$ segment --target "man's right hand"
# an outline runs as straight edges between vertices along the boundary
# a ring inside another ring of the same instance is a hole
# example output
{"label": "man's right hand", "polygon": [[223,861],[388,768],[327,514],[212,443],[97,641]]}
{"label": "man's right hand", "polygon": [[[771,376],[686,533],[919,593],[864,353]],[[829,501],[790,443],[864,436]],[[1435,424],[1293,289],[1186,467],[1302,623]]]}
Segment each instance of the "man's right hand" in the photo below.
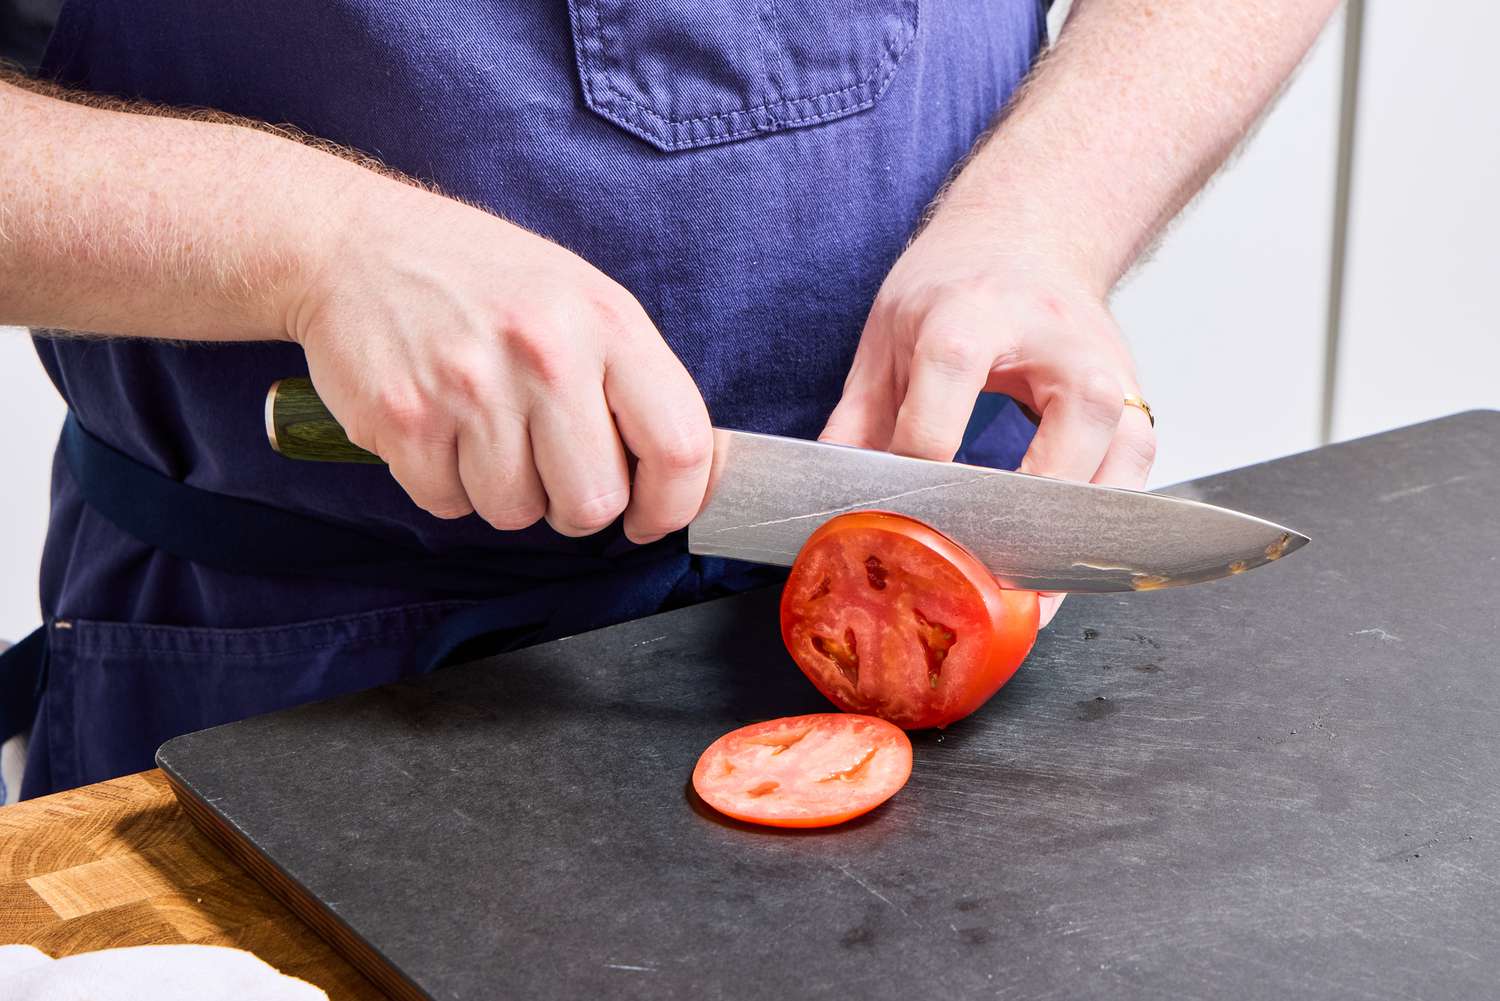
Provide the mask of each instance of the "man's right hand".
{"label": "man's right hand", "polygon": [[[443,519],[477,513],[498,530],[521,530],[543,517],[564,536],[583,536],[602,530],[624,512],[624,531],[633,542],[646,543],[685,526],[702,506],[711,462],[712,436],[706,408],[694,383],[632,294],[578,256],[536,234],[453,200],[374,178],[355,198],[324,258],[286,304],[287,332],[303,347],[318,391],[353,442],[381,456],[416,505]],[[632,485],[626,452],[637,459]]]}
{"label": "man's right hand", "polygon": [[[356,443],[380,455],[418,506],[447,519],[476,511],[497,529],[522,529],[544,516],[559,532],[577,537],[603,529],[623,512],[626,535],[641,543],[680,529],[698,512],[706,490],[713,441],[705,406],[692,380],[631,294],[577,256],[502,219],[224,115],[194,112],[192,120],[101,108],[56,99],[58,87],[0,74],[0,296],[0,324],[195,341],[291,338],[303,345],[318,391]],[[632,487],[626,451],[637,458]]]}

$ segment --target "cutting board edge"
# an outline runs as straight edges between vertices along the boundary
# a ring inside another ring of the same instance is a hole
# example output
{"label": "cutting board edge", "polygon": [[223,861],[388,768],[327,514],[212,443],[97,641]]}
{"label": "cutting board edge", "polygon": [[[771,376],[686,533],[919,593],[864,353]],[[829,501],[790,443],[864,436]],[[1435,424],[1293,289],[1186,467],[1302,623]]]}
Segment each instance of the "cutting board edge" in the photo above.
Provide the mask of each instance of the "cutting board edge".
{"label": "cutting board edge", "polygon": [[432,1001],[432,997],[384,959],[378,950],[296,882],[279,866],[256,847],[250,838],[225,821],[175,772],[163,753],[173,741],[167,741],[158,752],[157,761],[184,813],[196,828],[381,991],[396,1001]]}

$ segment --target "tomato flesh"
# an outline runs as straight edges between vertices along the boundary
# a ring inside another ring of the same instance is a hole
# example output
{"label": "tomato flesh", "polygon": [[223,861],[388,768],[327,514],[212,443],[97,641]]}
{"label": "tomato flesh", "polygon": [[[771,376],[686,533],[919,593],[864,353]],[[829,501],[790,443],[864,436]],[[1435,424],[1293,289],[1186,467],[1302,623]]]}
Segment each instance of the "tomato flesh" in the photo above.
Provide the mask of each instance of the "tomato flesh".
{"label": "tomato flesh", "polygon": [[910,730],[944,726],[979,709],[1014,673],[1034,644],[1038,623],[1038,600],[1033,592],[1005,590],[965,548],[920,521],[887,512],[857,512],[832,518],[813,533],[796,559],[782,596],[781,625],[784,642],[796,663],[825,696],[845,711],[874,715]]}
{"label": "tomato flesh", "polygon": [[912,746],[902,730],[882,720],[853,714],[827,713],[777,719],[749,725],[720,737],[704,751],[693,772],[693,785],[699,796],[715,810],[742,821],[778,827],[820,827],[841,823],[874,809],[897,792],[908,780],[912,764]]}

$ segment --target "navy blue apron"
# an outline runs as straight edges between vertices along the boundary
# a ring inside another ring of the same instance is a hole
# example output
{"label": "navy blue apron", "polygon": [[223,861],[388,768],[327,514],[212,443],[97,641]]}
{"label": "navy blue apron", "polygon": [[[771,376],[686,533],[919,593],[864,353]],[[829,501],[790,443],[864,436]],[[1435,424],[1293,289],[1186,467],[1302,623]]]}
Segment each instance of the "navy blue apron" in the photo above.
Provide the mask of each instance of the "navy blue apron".
{"label": "navy blue apron", "polygon": [[[1023,77],[1043,41],[1044,15],[1038,0],[693,2],[462,0],[228,4],[79,0],[65,4],[43,72],[71,86],[167,104],[213,107],[298,128],[349,145],[568,246],[633,291],[694,378],[717,425],[804,437],[816,435],[836,402],[870,302],[933,194]],[[170,345],[144,341],[39,338],[37,352],[70,408],[53,475],[53,505],[40,582],[46,626],[0,661],[0,735],[33,726],[23,795],[32,796],[150,766],[155,746],[178,733],[392,680],[456,659],[607,624],[774,579],[765,569],[687,557],[680,535],[645,548],[628,545],[617,527],[586,540],[565,539],[541,524],[522,532],[496,533],[476,517],[443,522],[419,511],[381,467],[289,463],[266,448],[259,411],[270,381],[307,371],[299,349],[287,344]],[[975,410],[961,459],[1014,466],[1032,429],[1012,403],[987,396]]]}

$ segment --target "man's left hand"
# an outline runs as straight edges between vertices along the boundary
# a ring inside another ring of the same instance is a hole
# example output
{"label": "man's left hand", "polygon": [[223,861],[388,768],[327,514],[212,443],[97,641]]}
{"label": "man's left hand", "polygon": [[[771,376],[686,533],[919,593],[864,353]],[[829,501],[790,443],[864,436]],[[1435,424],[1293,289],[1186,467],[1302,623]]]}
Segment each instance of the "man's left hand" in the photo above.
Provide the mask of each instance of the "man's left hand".
{"label": "man's left hand", "polygon": [[[1028,473],[1130,488],[1143,488],[1155,456],[1156,438],[1147,414],[1123,401],[1138,392],[1134,363],[1102,295],[1089,291],[1086,283],[1034,256],[997,248],[992,237],[940,213],[896,263],[876,297],[839,402],[820,437],[824,440],[941,461],[953,459],[980,391],[1004,393],[1040,416],[1038,430],[1020,468]],[[1048,620],[1060,599],[1044,600],[1043,621]]]}

